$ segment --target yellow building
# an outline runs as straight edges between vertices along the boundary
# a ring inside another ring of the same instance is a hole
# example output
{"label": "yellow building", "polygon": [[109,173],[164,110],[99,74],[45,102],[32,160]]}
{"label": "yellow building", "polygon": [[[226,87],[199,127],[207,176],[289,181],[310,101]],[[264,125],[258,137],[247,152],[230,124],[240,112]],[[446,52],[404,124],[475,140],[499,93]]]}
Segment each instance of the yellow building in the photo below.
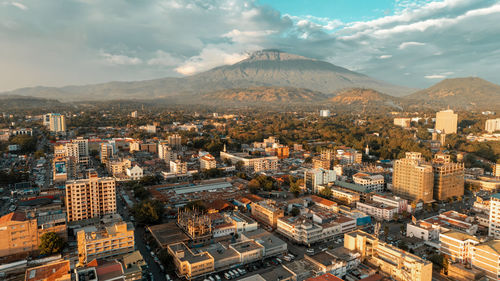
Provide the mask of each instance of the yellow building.
{"label": "yellow building", "polygon": [[453,110],[444,110],[436,113],[436,118],[435,129],[441,131],[442,134],[450,134],[457,133],[457,125],[458,115],[453,112]]}
{"label": "yellow building", "polygon": [[404,251],[398,248],[380,241],[374,236],[359,230],[344,234],[344,247],[352,251],[360,253],[362,260],[379,268],[383,272],[389,275],[396,280],[401,281],[405,281],[409,280],[416,281],[432,281],[432,263],[417,256]]}
{"label": "yellow building", "polygon": [[394,165],[393,180],[393,192],[398,195],[415,201],[423,200],[425,202],[429,202],[433,200],[433,191],[434,179],[432,166],[424,162],[421,153],[415,152],[406,152],[406,158],[396,160]]}
{"label": "yellow building", "polygon": [[461,232],[452,230],[444,233],[440,233],[439,237],[440,243],[440,252],[447,256],[453,261],[464,263],[470,263],[471,259],[472,249],[473,246],[479,244],[479,240],[474,236]]}
{"label": "yellow building", "polygon": [[480,244],[472,247],[472,253],[471,264],[473,267],[484,271],[487,277],[488,277],[492,280],[497,280],[498,276],[500,276],[500,240],[493,240],[486,243]]}
{"label": "yellow building", "polygon": [[191,251],[185,244],[181,242],[168,245],[167,249],[169,253],[173,258],[176,269],[179,276],[184,278],[189,279],[208,273],[214,272],[214,259],[212,255],[205,251],[196,254]]}
{"label": "yellow building", "polygon": [[78,255],[80,264],[85,264],[94,259],[103,258],[115,257],[134,252],[134,228],[132,223],[127,223],[123,221],[108,225],[100,225],[97,227],[93,226],[87,227],[77,232]]}
{"label": "yellow building", "polygon": [[97,174],[98,173],[90,169],[88,179],[84,179],[68,181],[66,183],[66,202],[68,221],[77,221],[97,217],[106,214],[116,213],[116,192],[115,188],[116,183],[114,178],[99,178]]}
{"label": "yellow building", "polygon": [[284,217],[284,211],[276,206],[275,202],[272,200],[267,200],[258,202],[251,203],[251,213],[253,217],[257,220],[266,224],[276,229],[278,218]]}
{"label": "yellow building", "polygon": [[456,197],[460,197],[464,195],[464,163],[455,163],[451,162],[450,155],[440,153],[435,155],[432,164],[434,175],[434,186],[433,195],[435,200],[445,200],[449,198]]}

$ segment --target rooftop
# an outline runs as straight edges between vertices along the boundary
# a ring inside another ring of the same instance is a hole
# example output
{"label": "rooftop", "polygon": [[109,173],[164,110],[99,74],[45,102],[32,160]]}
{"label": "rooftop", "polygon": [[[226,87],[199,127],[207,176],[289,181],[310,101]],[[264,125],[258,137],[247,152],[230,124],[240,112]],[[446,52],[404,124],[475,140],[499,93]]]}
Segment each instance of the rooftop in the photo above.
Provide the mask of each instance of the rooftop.
{"label": "rooftop", "polygon": [[330,273],[327,273],[316,277],[312,277],[305,280],[306,281],[343,281],[343,280]]}
{"label": "rooftop", "polygon": [[261,245],[252,240],[246,240],[248,241],[244,241],[232,244],[229,246],[238,252],[240,253],[247,252],[255,250],[263,249],[264,247]]}
{"label": "rooftop", "polygon": [[167,223],[148,227],[149,231],[151,232],[153,236],[162,247],[166,247],[168,244],[181,242],[188,241],[189,237],[179,228],[175,222],[171,222]]}
{"label": "rooftop", "polygon": [[479,242],[479,240],[474,236],[458,231],[457,231],[452,230],[445,233],[440,234],[440,236],[445,236],[459,240],[463,241],[468,240],[472,240],[476,242]]}
{"label": "rooftop", "polygon": [[167,246],[169,247],[171,251],[175,253],[179,260],[183,261],[187,261],[190,263],[195,263],[202,262],[208,260],[213,260],[213,258],[208,252],[194,253],[183,243],[174,243],[176,244],[171,244]]}
{"label": "rooftop", "polygon": [[69,260],[58,261],[53,263],[45,264],[37,267],[31,268],[26,270],[26,277],[25,281],[51,281],[61,280],[70,280],[71,278],[70,268],[70,264]]}

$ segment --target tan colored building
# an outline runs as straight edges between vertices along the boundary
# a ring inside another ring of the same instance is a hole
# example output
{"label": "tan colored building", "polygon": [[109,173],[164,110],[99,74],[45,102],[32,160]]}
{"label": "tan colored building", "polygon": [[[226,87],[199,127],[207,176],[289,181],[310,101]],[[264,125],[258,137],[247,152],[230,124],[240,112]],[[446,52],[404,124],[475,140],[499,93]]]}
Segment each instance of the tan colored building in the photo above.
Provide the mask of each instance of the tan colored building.
{"label": "tan colored building", "polygon": [[175,243],[167,246],[167,249],[169,253],[173,258],[177,273],[181,277],[185,277],[183,278],[189,279],[208,273],[214,272],[214,259],[212,255],[205,251],[198,253],[194,253],[183,243]]}
{"label": "tan colored building", "polygon": [[62,115],[58,113],[50,113],[49,116],[49,122],[48,126],[50,131],[53,132],[58,133],[67,131],[66,130],[66,122],[65,115]]}
{"label": "tan colored building", "polygon": [[237,164],[235,163],[241,162],[246,170],[253,172],[270,171],[276,171],[278,168],[278,157],[274,156],[262,157],[253,157],[246,153],[236,153],[232,154],[225,152],[220,152],[220,157],[223,161],[227,159],[231,161],[232,164]]}
{"label": "tan colored building", "polygon": [[393,182],[393,192],[398,195],[415,201],[423,200],[425,202],[429,202],[433,200],[433,191],[434,179],[432,166],[424,162],[421,153],[415,152],[406,152],[406,158],[396,160],[394,165]]}
{"label": "tan colored building", "polygon": [[491,196],[490,199],[489,223],[489,231],[488,236],[492,236],[496,239],[500,239],[500,193],[496,193]]}
{"label": "tan colored building", "polygon": [[80,264],[85,264],[95,259],[114,257],[118,257],[130,253],[134,252],[134,228],[132,224],[121,221],[110,225],[89,226],[77,232],[78,255]]}
{"label": "tan colored building", "polygon": [[251,203],[251,213],[253,217],[257,220],[266,224],[276,229],[278,218],[284,217],[284,211],[277,206],[273,200],[266,200],[258,202]]}
{"label": "tan colored building", "polygon": [[433,195],[435,200],[445,200],[449,198],[456,197],[460,197],[464,195],[464,164],[451,162],[450,155],[439,153],[441,154],[436,154],[432,162],[432,164],[434,175],[434,186]]}
{"label": "tan colored building", "polygon": [[61,260],[58,261],[31,268],[27,269],[25,276],[25,281],[71,281],[71,277],[70,260]]}
{"label": "tan colored building", "polygon": [[113,156],[113,146],[110,144],[106,142],[107,143],[101,143],[100,146],[100,162],[103,164],[107,164],[108,160]]}
{"label": "tan colored building", "polygon": [[500,240],[493,240],[488,242],[474,246],[472,249],[471,265],[475,268],[484,271],[485,275],[491,280],[497,280],[500,275]]}
{"label": "tan colored building", "polygon": [[5,256],[28,252],[32,252],[37,250],[40,243],[40,239],[43,234],[49,232],[56,232],[62,239],[67,239],[67,235],[66,222],[64,213],[53,215],[40,216],[39,218],[35,217],[34,213],[16,212],[12,212],[0,218],[0,257]]}
{"label": "tan colored building", "polygon": [[398,248],[380,241],[374,236],[359,230],[344,234],[344,247],[352,251],[358,252],[361,256],[361,260],[380,268],[381,271],[389,275],[396,280],[401,281],[405,281],[409,280],[416,281],[432,281],[432,263],[417,256],[404,251]]}
{"label": "tan colored building", "polygon": [[95,170],[90,170],[89,173],[88,179],[84,179],[68,181],[66,183],[66,204],[68,221],[77,221],[97,217],[106,214],[116,213],[116,191],[115,189],[116,183],[114,178],[99,178]]}
{"label": "tan colored building", "polygon": [[458,231],[452,230],[447,232],[439,234],[440,248],[441,253],[449,257],[453,261],[458,262],[463,264],[471,262],[472,248],[473,246],[479,244],[479,240],[474,236]]}
{"label": "tan colored building", "polygon": [[200,170],[206,170],[215,169],[216,167],[216,161],[214,157],[210,154],[209,154],[202,156],[200,159]]}
{"label": "tan colored building", "polygon": [[409,128],[411,125],[411,118],[394,118],[393,123],[394,121],[394,125],[399,126],[403,128]]}
{"label": "tan colored building", "polygon": [[453,112],[453,110],[447,109],[449,110],[444,110],[436,113],[436,118],[435,129],[441,131],[442,134],[450,134],[457,133],[457,127],[458,115]]}
{"label": "tan colored building", "polygon": [[319,158],[315,158],[312,160],[313,168],[314,169],[319,169],[330,170],[331,165],[331,161],[329,160]]}

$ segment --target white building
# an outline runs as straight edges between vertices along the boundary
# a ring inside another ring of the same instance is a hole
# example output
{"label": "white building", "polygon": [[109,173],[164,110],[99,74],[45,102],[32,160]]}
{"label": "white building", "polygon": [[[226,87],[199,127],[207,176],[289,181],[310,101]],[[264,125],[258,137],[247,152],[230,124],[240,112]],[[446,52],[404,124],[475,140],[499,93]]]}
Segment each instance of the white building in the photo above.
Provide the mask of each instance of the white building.
{"label": "white building", "polygon": [[316,193],[320,192],[322,188],[320,186],[333,182],[336,180],[336,172],[332,170],[327,170],[319,168],[315,169],[306,170],[304,173],[304,181],[306,189],[310,190]]}
{"label": "white building", "polygon": [[200,158],[200,170],[206,170],[215,169],[216,167],[216,163],[215,156],[214,158],[211,154],[207,154],[201,157]]}
{"label": "white building", "polygon": [[342,234],[342,226],[338,223],[333,222],[324,224],[319,224],[302,216],[297,217],[283,217],[278,219],[277,226],[277,232],[298,243],[301,243],[305,245],[310,245],[317,242],[332,240],[337,235]]}
{"label": "white building", "polygon": [[164,142],[162,142],[158,144],[158,157],[161,159],[165,160],[166,162],[175,161],[177,158],[177,153],[173,151],[170,145]]}
{"label": "white building", "polygon": [[176,160],[174,161],[170,161],[170,172],[176,174],[186,174],[187,172],[187,163],[180,160]]}
{"label": "white building", "polygon": [[255,172],[268,171],[276,171],[278,168],[278,157],[274,156],[262,157],[258,157],[252,158],[249,154],[243,153],[236,153],[232,154],[225,152],[220,152],[220,157],[222,161],[226,159],[230,160],[232,164],[236,164],[240,162],[242,163],[244,168],[249,171]]}
{"label": "white building", "polygon": [[372,201],[382,203],[388,206],[390,206],[394,207],[398,209],[398,213],[402,213],[404,211],[408,211],[408,202],[407,200],[397,196],[392,195],[388,195],[376,194],[372,196]]}
{"label": "white building", "polygon": [[143,176],[143,169],[141,168],[137,165],[133,166],[135,167],[130,168],[126,168],[126,173],[128,177],[132,180],[138,180],[142,178]]}
{"label": "white building", "polygon": [[398,209],[396,207],[385,205],[384,203],[376,202],[370,201],[372,202],[356,202],[356,208],[361,211],[379,220],[383,220],[390,221],[394,219],[394,215],[398,213]]}
{"label": "white building", "polygon": [[496,193],[491,196],[490,203],[490,209],[489,220],[490,218],[489,227],[489,236],[493,236],[496,240],[500,238],[500,193]]}
{"label": "white building", "polygon": [[496,118],[498,119],[490,119],[486,120],[485,126],[485,130],[489,133],[492,133],[496,131],[500,131],[500,118]]}
{"label": "white building", "polygon": [[320,110],[320,117],[330,117],[330,110]]}
{"label": "white building", "polygon": [[353,181],[357,184],[362,186],[366,186],[371,192],[383,192],[384,190],[384,185],[385,181],[383,176],[378,174],[372,175],[371,175],[364,173],[356,173],[353,177]]}

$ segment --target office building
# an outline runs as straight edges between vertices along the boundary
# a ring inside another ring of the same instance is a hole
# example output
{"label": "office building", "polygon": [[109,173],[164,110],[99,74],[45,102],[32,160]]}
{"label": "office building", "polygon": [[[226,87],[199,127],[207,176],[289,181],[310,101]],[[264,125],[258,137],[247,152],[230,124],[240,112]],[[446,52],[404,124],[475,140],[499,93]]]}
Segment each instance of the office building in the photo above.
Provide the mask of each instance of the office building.
{"label": "office building", "polygon": [[434,199],[442,201],[454,197],[459,198],[464,195],[464,164],[451,162],[450,156],[442,153],[437,153],[432,162],[433,171],[434,175],[434,184],[433,195]]}
{"label": "office building", "polygon": [[187,247],[187,245],[181,242],[182,243],[171,244],[167,246],[168,253],[173,257],[174,263],[176,267],[176,272],[178,276],[186,278],[191,279],[204,274],[210,273],[214,271],[214,259],[209,253],[205,251],[200,253],[195,253]]}
{"label": "office building", "polygon": [[473,246],[471,250],[471,264],[473,268],[481,270],[485,273],[486,277],[490,280],[497,280],[500,275],[500,240],[492,240],[490,241]]}
{"label": "office building", "polygon": [[464,264],[468,264],[471,262],[472,252],[472,247],[480,242],[475,236],[467,234],[463,232],[453,230],[443,233],[439,233],[440,248],[440,252],[450,258],[452,261]]}
{"label": "office building", "polygon": [[375,194],[371,196],[371,200],[375,202],[383,203],[387,206],[391,206],[397,208],[399,214],[400,213],[401,213],[408,210],[408,202],[407,200],[397,196],[395,196],[391,194]]}
{"label": "office building", "polygon": [[49,113],[44,116],[44,124],[48,126],[49,130],[54,133],[64,133],[66,130],[66,120],[65,116],[58,113]]}
{"label": "office building", "polygon": [[447,211],[435,216],[430,217],[426,219],[413,221],[407,224],[407,229],[406,236],[418,238],[426,241],[431,240],[438,240],[441,233],[445,233],[451,230],[457,231],[471,235],[475,235],[478,229],[478,226],[474,217],[459,213],[455,211]]}
{"label": "office building", "polygon": [[214,158],[211,154],[207,154],[201,157],[200,158],[200,170],[204,171],[205,170],[215,169],[216,167],[216,163],[215,156]]}
{"label": "office building", "polygon": [[353,175],[353,179],[354,183],[362,186],[367,187],[370,192],[383,192],[384,190],[385,180],[383,175],[376,174],[372,175],[365,173],[357,173]]}
{"label": "office building", "polygon": [[432,263],[413,254],[404,251],[396,247],[378,240],[376,237],[360,230],[344,234],[344,247],[351,251],[359,252],[361,256],[361,260],[379,268],[379,270],[389,275],[396,280],[401,281],[405,281],[409,280],[416,281],[432,281]]}
{"label": "office building", "polygon": [[175,161],[177,158],[177,153],[173,151],[171,147],[168,143],[164,142],[160,142],[158,145],[158,156],[160,159],[164,159],[166,162]]}
{"label": "office building", "polygon": [[107,164],[108,160],[114,155],[114,151],[113,146],[109,143],[105,142],[107,143],[101,143],[100,146],[100,162],[103,164]]}
{"label": "office building", "polygon": [[406,152],[406,158],[396,160],[394,165],[393,180],[393,192],[398,195],[415,201],[423,200],[425,202],[429,202],[433,200],[433,191],[434,179],[432,166],[424,162],[421,153],[415,152]]}
{"label": "office building", "polygon": [[258,202],[251,203],[251,213],[254,218],[258,221],[268,225],[276,229],[278,218],[283,217],[285,212],[277,206],[275,201],[271,200],[266,200]]}
{"label": "office building", "polygon": [[109,225],[101,224],[97,226],[88,226],[78,231],[76,235],[77,236],[78,254],[80,264],[85,264],[95,259],[99,259],[115,257],[120,257],[126,254],[132,253],[134,250],[134,228],[132,224],[121,221]]}
{"label": "office building", "polygon": [[70,281],[72,280],[71,276],[70,261],[68,260],[60,260],[27,269],[25,275],[25,281]]}
{"label": "office building", "polygon": [[320,168],[318,169],[309,169],[304,172],[304,182],[306,189],[315,193],[319,193],[321,190],[323,185],[327,185],[327,184],[336,181],[336,175],[335,171],[331,170],[325,170]]}
{"label": "office building", "polygon": [[489,133],[494,133],[492,132],[500,131],[500,118],[496,118],[498,119],[490,119],[486,120],[485,126],[485,130]]}
{"label": "office building", "polygon": [[342,227],[339,223],[331,222],[322,224],[314,222],[313,220],[302,216],[293,217],[289,216],[279,218],[277,222],[277,227],[276,231],[295,242],[305,245],[309,245],[321,241],[323,242],[331,240],[337,235],[342,234]]}
{"label": "office building", "polygon": [[453,110],[445,110],[436,113],[436,117],[435,130],[437,130],[441,132],[441,134],[456,134],[457,132],[457,125],[458,115],[453,112]]}
{"label": "office building", "polygon": [[492,236],[496,239],[500,239],[500,193],[496,193],[491,196],[490,201],[489,223],[489,231],[488,236]]}
{"label": "office building", "polygon": [[79,157],[80,156],[89,156],[88,139],[84,139],[83,137],[79,137],[77,138],[72,140],[72,143],[76,143],[78,146]]}
{"label": "office building", "polygon": [[313,169],[319,169],[330,170],[331,166],[331,161],[326,159],[317,158],[313,158],[312,161],[313,165]]}
{"label": "office building", "polygon": [[243,168],[248,171],[253,172],[276,171],[278,167],[278,157],[274,156],[262,157],[253,157],[248,154],[244,153],[236,153],[232,154],[225,152],[220,152],[220,157],[223,161],[226,159],[230,160],[232,164],[242,163]]}
{"label": "office building", "polygon": [[356,209],[357,209],[373,217],[378,220],[382,220],[389,221],[393,220],[398,213],[398,209],[396,207],[392,206],[385,205],[384,203],[371,201],[367,201],[363,202],[356,202]]}
{"label": "office building", "polygon": [[114,178],[99,178],[95,170],[90,170],[87,179],[72,180],[66,182],[66,202],[68,221],[77,221],[101,216],[107,214],[116,213],[116,192],[115,187],[116,183]]}

